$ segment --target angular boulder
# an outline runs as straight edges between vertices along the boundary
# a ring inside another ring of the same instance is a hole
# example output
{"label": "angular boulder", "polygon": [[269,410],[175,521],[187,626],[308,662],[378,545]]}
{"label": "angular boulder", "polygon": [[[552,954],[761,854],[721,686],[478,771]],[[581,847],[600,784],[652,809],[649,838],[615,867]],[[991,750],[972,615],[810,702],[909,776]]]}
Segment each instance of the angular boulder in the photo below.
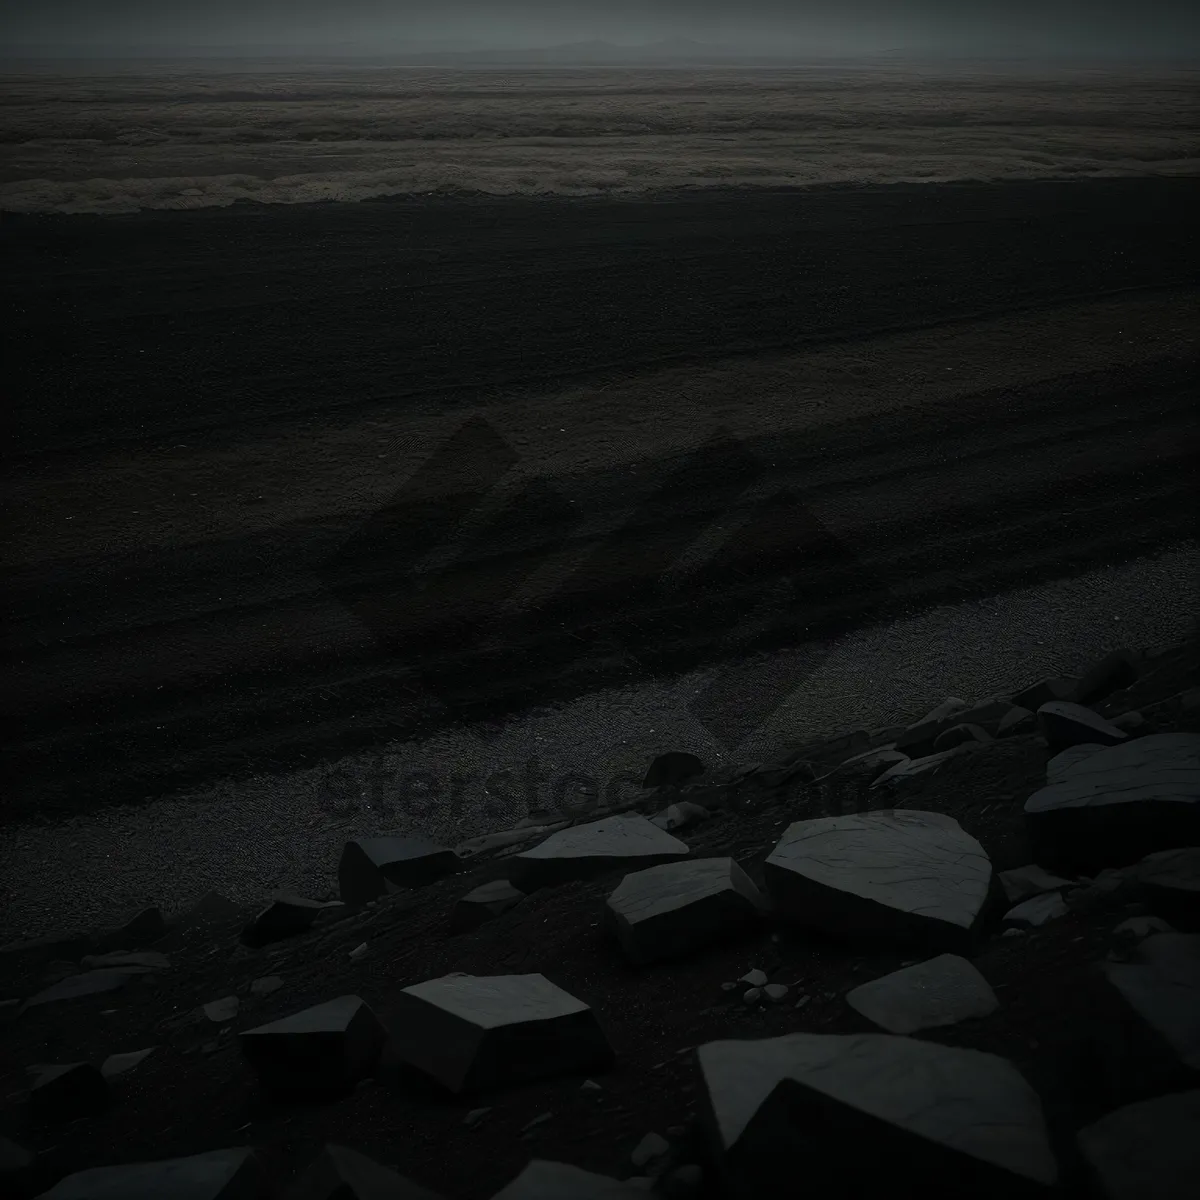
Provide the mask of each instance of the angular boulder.
{"label": "angular boulder", "polygon": [[1085,672],[1076,685],[1073,700],[1078,704],[1091,706],[1105,699],[1114,693],[1132,685],[1139,677],[1139,664],[1134,655],[1127,649],[1118,649],[1106,655]]}
{"label": "angular boulder", "polygon": [[38,1200],[167,1200],[270,1200],[274,1200],[276,1193],[254,1149],[250,1147],[237,1147],[166,1160],[93,1168],[70,1175],[41,1196]]}
{"label": "angular boulder", "polygon": [[360,906],[398,889],[421,887],[457,870],[461,862],[453,850],[422,839],[386,836],[352,839],[345,844],[338,868],[339,889],[342,901],[349,905]]}
{"label": "angular boulder", "polygon": [[1155,911],[1179,930],[1200,933],[1200,846],[1189,846],[1148,855],[1136,866],[1133,877],[1137,886]]}
{"label": "angular boulder", "polygon": [[943,1026],[989,1015],[999,1007],[999,1001],[987,981],[969,961],[959,956],[944,954],[865,983],[847,993],[846,1002],[862,1015],[891,1034],[906,1035],[923,1029]]}
{"label": "angular boulder", "polygon": [[22,1011],[45,1004],[77,999],[105,993],[123,988],[141,973],[148,973],[148,968],[134,967],[117,967],[90,971],[67,977],[29,998],[24,1003]]}
{"label": "angular boulder", "polygon": [[993,885],[991,864],[981,845],[948,816],[908,810],[887,810],[797,822],[788,827],[764,865],[764,879],[769,897],[779,917],[836,936],[886,939],[954,953],[974,946]]}
{"label": "angular boulder", "polygon": [[371,1009],[359,996],[345,995],[239,1034],[242,1056],[254,1070],[266,1092],[318,1094],[344,1091],[374,1072],[388,1034]]}
{"label": "angular boulder", "polygon": [[29,1097],[30,1112],[37,1120],[54,1121],[70,1121],[100,1112],[109,1104],[110,1095],[107,1080],[98,1068],[86,1061],[72,1064],[41,1066],[33,1081]]}
{"label": "angular boulder", "polygon": [[962,722],[945,729],[934,738],[932,745],[933,751],[936,753],[951,749],[969,742],[987,743],[993,740],[991,735],[978,724]]}
{"label": "angular boulder", "polygon": [[1081,705],[1060,701],[1053,701],[1043,705],[1036,711],[1039,728],[1052,754],[1057,754],[1074,746],[1083,744],[1118,745],[1128,740],[1128,734],[1092,710]]}
{"label": "angular boulder", "polygon": [[1005,924],[1026,927],[1039,927],[1068,913],[1068,906],[1059,891],[1049,891],[1028,898],[1007,911],[1003,918]]}
{"label": "angular boulder", "polygon": [[1079,1132],[1076,1141],[1100,1195],[1107,1200],[1188,1200],[1194,1196],[1200,1176],[1200,1089],[1159,1096],[1117,1109]]}
{"label": "angular boulder", "polygon": [[1054,701],[1074,702],[1079,678],[1072,676],[1048,677],[1011,697],[1014,706],[1036,713],[1044,704]]}
{"label": "angular boulder", "polygon": [[1036,719],[1033,711],[1013,704],[1007,712],[999,721],[996,727],[996,737],[1001,738],[1025,732],[1036,724]]}
{"label": "angular boulder", "polygon": [[996,696],[980,702],[954,715],[956,723],[980,726],[990,735],[996,736],[1001,722],[1012,712],[1014,706],[1008,696]]}
{"label": "angular boulder", "polygon": [[663,787],[676,788],[686,781],[703,773],[705,769],[703,761],[694,754],[683,752],[667,752],[655,758],[651,764],[641,785],[646,789]]}
{"label": "angular boulder", "polygon": [[871,1196],[886,1179],[888,1194],[923,1195],[932,1181],[957,1193],[991,1198],[1042,1194],[1057,1183],[1057,1171],[1038,1096],[1012,1064],[993,1055],[884,1034],[830,1035],[792,1034],[775,1038],[707,1043],[698,1052],[707,1103],[705,1124],[729,1194],[739,1198],[788,1195],[802,1163],[806,1191],[816,1195]]}
{"label": "angular boulder", "polygon": [[94,939],[95,949],[100,952],[140,949],[153,944],[165,936],[168,931],[166,920],[159,907],[151,905],[141,910],[114,928],[97,934]]}
{"label": "angular boulder", "polygon": [[961,721],[958,714],[969,708],[966,702],[951,696],[912,725],[896,739],[893,748],[907,754],[914,759],[926,757],[935,753],[934,743],[939,734]]}
{"label": "angular boulder", "polygon": [[1072,766],[1068,774],[1030,796],[1024,806],[1026,829],[1036,861],[1049,869],[1090,874],[1105,868],[1131,865],[1152,852],[1200,844],[1200,735],[1190,732],[1151,735],[1098,751]]}
{"label": "angular boulder", "polygon": [[872,789],[900,786],[913,777],[938,770],[948,761],[971,749],[970,744],[964,743],[947,750],[928,754],[922,757],[907,758],[894,764],[876,775],[871,785]]}
{"label": "angular boulder", "polygon": [[1059,891],[1075,886],[1075,880],[1055,875],[1034,864],[1024,866],[999,873],[999,879],[1005,895],[1010,904],[1017,904],[1034,896],[1053,891]]}
{"label": "angular boulder", "polygon": [[284,1194],[284,1200],[442,1200],[435,1193],[406,1179],[394,1171],[353,1149],[334,1143],[326,1143],[318,1157],[289,1185]]}
{"label": "angular boulder", "polygon": [[538,974],[491,976],[452,974],[405,988],[399,993],[390,1052],[394,1058],[437,1082],[441,1087],[456,1095],[607,1066],[614,1060],[612,1050],[590,1007]]}
{"label": "angular boulder", "polygon": [[1200,934],[1158,933],[1138,943],[1132,962],[1106,962],[1100,966],[1104,977],[1121,1000],[1121,1028],[1106,1039],[1111,1093],[1123,1098],[1140,1099],[1151,1093],[1200,1083]]}
{"label": "angular boulder", "polygon": [[605,915],[606,925],[631,960],[642,964],[684,955],[755,925],[765,911],[766,903],[751,880],[732,858],[708,858],[656,866],[626,876],[607,899]]}
{"label": "angular boulder", "polygon": [[649,820],[659,828],[668,831],[689,826],[705,820],[710,816],[709,810],[698,804],[688,801],[683,801],[669,805]]}
{"label": "angular boulder", "polygon": [[450,932],[454,934],[470,931],[517,905],[526,897],[507,880],[499,879],[483,884],[466,895],[457,902],[451,917]]}
{"label": "angular boulder", "polygon": [[645,1200],[646,1190],[563,1163],[535,1159],[528,1164],[515,1179],[493,1196],[491,1200]]}
{"label": "angular boulder", "polygon": [[241,942],[248,947],[257,948],[307,932],[330,905],[325,902],[314,901],[287,893],[277,893],[271,899],[270,903],[250,920],[241,933]]}
{"label": "angular boulder", "polygon": [[525,892],[576,880],[590,878],[611,870],[652,866],[687,857],[690,851],[686,844],[637,814],[624,814],[562,830],[535,846],[512,857],[507,863],[508,877],[514,886]]}

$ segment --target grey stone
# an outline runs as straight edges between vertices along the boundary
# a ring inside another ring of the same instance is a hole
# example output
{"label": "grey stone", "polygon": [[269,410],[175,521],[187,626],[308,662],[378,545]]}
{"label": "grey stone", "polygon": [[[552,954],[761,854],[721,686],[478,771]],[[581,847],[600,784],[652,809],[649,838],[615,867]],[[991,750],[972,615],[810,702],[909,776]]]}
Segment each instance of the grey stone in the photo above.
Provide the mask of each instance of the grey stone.
{"label": "grey stone", "polygon": [[650,819],[657,827],[668,831],[689,826],[707,819],[710,815],[707,809],[700,805],[689,801],[682,801],[670,805]]}
{"label": "grey stone", "polygon": [[167,1196],[172,1200],[272,1200],[275,1193],[253,1147],[236,1147],[181,1158],[88,1169],[67,1177],[43,1195],[39,1200],[164,1200]]}
{"label": "grey stone", "polygon": [[25,1200],[33,1195],[35,1185],[34,1178],[36,1167],[36,1160],[34,1155],[23,1147],[7,1138],[0,1135],[0,1194],[15,1200]]}
{"label": "grey stone", "polygon": [[956,716],[969,708],[968,703],[956,697],[948,697],[919,719],[908,726],[909,730],[918,728],[923,725],[941,722],[952,716]]}
{"label": "grey stone", "polygon": [[834,935],[880,938],[954,952],[974,945],[992,882],[992,867],[982,847],[951,818],[941,814],[904,810],[890,810],[796,822],[788,827],[764,866],[765,883],[777,914],[793,922]]}
{"label": "grey stone", "polygon": [[896,1195],[918,1195],[932,1179],[960,1194],[993,1197],[1013,1195],[1021,1183],[1044,1189],[1057,1182],[1057,1166],[1050,1147],[1038,1096],[1010,1062],[989,1054],[886,1034],[822,1035],[797,1033],[768,1039],[714,1042],[700,1047],[699,1056],[707,1103],[706,1126],[730,1193],[739,1197],[777,1195],[802,1162],[809,1187],[827,1185],[843,1195],[873,1195],[884,1177]]}
{"label": "grey stone", "polygon": [[120,952],[97,955],[85,955],[81,960],[81,965],[91,968],[97,968],[132,966],[140,966],[152,970],[166,971],[170,969],[170,962],[166,955],[152,951]]}
{"label": "grey stone", "polygon": [[508,859],[508,876],[513,885],[527,893],[541,887],[592,877],[611,870],[652,866],[686,857],[690,852],[686,844],[657,827],[644,817],[636,814],[624,814],[559,831],[538,845]]}
{"label": "grey stone", "polygon": [[1151,1098],[1116,1110],[1079,1132],[1076,1141],[1104,1200],[1193,1200],[1200,1171],[1200,1089]]}
{"label": "grey stone", "polygon": [[638,1169],[649,1167],[667,1158],[671,1153],[670,1143],[658,1133],[651,1131],[644,1136],[631,1153],[630,1159],[633,1166]]}
{"label": "grey stone", "polygon": [[604,921],[632,962],[645,963],[681,956],[748,928],[759,920],[766,906],[755,885],[732,858],[709,858],[665,864],[627,875],[607,899]]}
{"label": "grey stone", "polygon": [[935,753],[951,749],[963,744],[971,742],[986,743],[992,741],[992,737],[987,731],[977,724],[964,722],[952,726],[938,734],[933,743],[933,749]]}
{"label": "grey stone", "polygon": [[693,754],[685,752],[667,752],[655,758],[649,768],[641,786],[648,789],[666,786],[670,787],[680,785],[685,781],[703,773],[705,768],[701,759]]}
{"label": "grey stone", "polygon": [[1014,709],[1012,702],[1007,696],[999,695],[976,703],[954,715],[957,723],[982,727],[992,738],[997,735],[1001,722],[1005,720]]}
{"label": "grey stone", "polygon": [[937,771],[951,759],[959,756],[972,748],[970,744],[964,743],[946,750],[912,758],[896,763],[879,774],[872,783],[870,788],[874,789],[901,784],[916,776]]}
{"label": "grey stone", "polygon": [[883,748],[876,750],[871,750],[846,761],[835,768],[831,775],[873,781],[885,772],[912,761],[908,755],[892,748]]}
{"label": "grey stone", "polygon": [[1189,931],[1200,931],[1200,846],[1188,846],[1147,855],[1138,865],[1134,874],[1134,880],[1154,910],[1163,916],[1178,928]]}
{"label": "grey stone", "polygon": [[1080,677],[1068,676],[1046,678],[1026,689],[1012,696],[1014,706],[1036,713],[1045,703],[1056,701],[1074,702]]}
{"label": "grey stone", "polygon": [[1111,723],[1117,728],[1126,733],[1139,729],[1147,724],[1147,720],[1141,712],[1131,709],[1112,718]]}
{"label": "grey stone", "polygon": [[530,1162],[513,1181],[494,1195],[491,1200],[589,1200],[644,1200],[645,1192],[637,1187],[566,1164],[535,1159]]}
{"label": "grey stone", "polygon": [[267,1092],[333,1093],[350,1088],[374,1072],[388,1034],[371,1009],[359,996],[345,995],[259,1027],[242,1032],[238,1037],[242,1052]]}
{"label": "grey stone", "polygon": [[275,975],[254,979],[250,985],[250,993],[255,996],[264,996],[272,993],[284,985],[283,977]]}
{"label": "grey stone", "polygon": [[1054,870],[1087,872],[1128,865],[1155,851],[1200,845],[1200,735],[1192,733],[1154,734],[1096,752],[1075,765],[1066,777],[1032,794],[1024,805],[1026,828],[1037,862]]}
{"label": "grey stone", "polygon": [[1048,892],[1031,897],[1012,908],[1004,915],[1004,923],[1009,924],[1018,924],[1030,927],[1039,927],[1053,920],[1066,915],[1068,911],[1068,907],[1060,894],[1056,892]]}
{"label": "grey stone", "polygon": [[866,1018],[892,1034],[903,1035],[989,1015],[1000,1005],[988,982],[969,961],[959,956],[944,954],[922,963],[907,967],[853,988],[846,996],[847,1003]]}
{"label": "grey stone", "polygon": [[70,1121],[102,1111],[110,1101],[108,1083],[100,1070],[90,1063],[79,1062],[65,1065],[49,1065],[38,1068],[29,1096],[30,1113],[38,1120],[53,1121]]}
{"label": "grey stone", "polygon": [[1139,678],[1139,668],[1134,655],[1128,649],[1118,649],[1106,655],[1085,672],[1076,685],[1074,694],[1071,698],[1077,703],[1083,705],[1094,705],[1116,692],[1132,685]]}
{"label": "grey stone", "polygon": [[934,743],[938,735],[960,721],[959,714],[969,707],[964,701],[952,697],[943,702],[910,726],[895,740],[894,749],[906,753],[915,760],[934,754]]}
{"label": "grey stone", "polygon": [[1062,701],[1050,701],[1036,710],[1039,728],[1051,752],[1055,754],[1074,746],[1084,744],[1117,745],[1129,740],[1126,733],[1092,710],[1083,706]]}
{"label": "grey stone", "polygon": [[613,1052],[590,1007],[538,974],[485,976],[453,974],[405,988],[399,993],[392,1049],[398,1060],[421,1072],[455,1094],[520,1083],[612,1064]]}
{"label": "grey stone", "polygon": [[1146,938],[1136,948],[1134,962],[1106,962],[1099,968],[1122,1001],[1123,1026],[1105,1041],[1112,1058],[1111,1077],[1118,1081],[1114,1086],[1119,1095],[1140,1098],[1150,1091],[1163,1091],[1173,1087],[1194,1085],[1200,1075],[1200,935],[1161,933]]}
{"label": "grey stone", "polygon": [[763,989],[757,986],[748,988],[743,994],[742,997],[743,1002],[748,1005],[755,1005],[760,1001],[763,995]]}
{"label": "grey stone", "polygon": [[398,889],[421,887],[458,870],[462,862],[453,850],[422,839],[391,836],[352,839],[345,844],[338,868],[340,896],[347,905],[360,906]]}
{"label": "grey stone", "polygon": [[1016,904],[1031,897],[1050,891],[1056,891],[1074,886],[1076,881],[1052,874],[1034,863],[1028,865],[999,873],[999,879],[1006,897],[1011,904]]}
{"label": "grey stone", "polygon": [[155,1047],[130,1052],[110,1054],[101,1065],[101,1073],[107,1079],[120,1075],[136,1067],[150,1055],[154,1052]]}
{"label": "grey stone", "polygon": [[25,1001],[23,1008],[26,1009],[60,1001],[71,1000],[112,991],[125,987],[143,968],[110,968],[88,972],[63,979]]}
{"label": "grey stone", "polygon": [[1032,729],[1037,724],[1034,712],[1021,706],[1013,705],[1005,715],[999,721],[996,728],[996,737],[1001,738],[1006,737]]}
{"label": "grey stone", "polygon": [[1084,760],[1106,748],[1102,744],[1089,742],[1072,746],[1052,756],[1047,762],[1046,771],[1047,783],[1053,783],[1069,777]]}
{"label": "grey stone", "polygon": [[247,946],[256,948],[307,932],[330,905],[326,902],[314,901],[287,893],[276,893],[266,907],[252,918],[241,933],[241,942]]}
{"label": "grey stone", "polygon": [[237,1015],[240,1005],[239,999],[235,994],[217,1000],[206,1003],[202,1006],[205,1015],[212,1023],[223,1024],[232,1021]]}
{"label": "grey stone", "polygon": [[317,1157],[286,1190],[283,1200],[441,1200],[435,1193],[404,1178],[395,1171],[348,1147],[328,1142]]}
{"label": "grey stone", "polygon": [[756,968],[749,971],[737,981],[752,987],[762,987],[767,984],[769,977],[766,972]]}
{"label": "grey stone", "polygon": [[96,949],[100,952],[116,950],[135,950],[155,943],[167,934],[167,925],[161,910],[156,906],[149,906],[141,910],[114,929],[98,934],[94,940]]}
{"label": "grey stone", "polygon": [[484,884],[476,888],[458,901],[452,914],[450,928],[452,934],[468,932],[514,907],[525,898],[524,894],[513,886],[507,879],[497,879]]}
{"label": "grey stone", "polygon": [[1152,916],[1135,915],[1119,923],[1113,930],[1114,936],[1124,940],[1136,942],[1158,933],[1176,932],[1169,924],[1160,918]]}
{"label": "grey stone", "polygon": [[763,988],[763,992],[767,999],[774,1003],[780,1003],[788,996],[789,989],[786,985],[778,984],[769,984]]}

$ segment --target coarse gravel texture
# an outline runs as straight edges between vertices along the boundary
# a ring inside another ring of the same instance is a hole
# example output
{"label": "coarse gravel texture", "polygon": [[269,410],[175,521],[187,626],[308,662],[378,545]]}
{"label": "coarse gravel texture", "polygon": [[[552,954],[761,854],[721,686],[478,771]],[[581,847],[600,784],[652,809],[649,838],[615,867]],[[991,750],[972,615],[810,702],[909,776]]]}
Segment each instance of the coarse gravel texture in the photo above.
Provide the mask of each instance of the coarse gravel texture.
{"label": "coarse gravel texture", "polygon": [[[598,692],[561,707],[527,712],[505,724],[447,730],[423,742],[391,744],[320,767],[220,784],[141,805],[107,808],[50,825],[25,822],[0,830],[0,942],[105,923],[115,912],[153,902],[174,912],[213,888],[239,902],[255,903],[273,888],[287,888],[317,899],[336,895],[336,865],[346,838],[383,832],[422,833],[449,844],[514,824],[534,808],[556,806],[555,787],[580,772],[630,798],[653,756],[670,748],[695,752],[711,767],[768,759],[811,738],[914,720],[950,694],[969,701],[1016,690],[1050,673],[1078,673],[1111,648],[1156,646],[1185,636],[1200,605],[1200,545],[1188,542],[1160,555],[968,604],[941,607],[885,626],[861,629],[832,643],[812,674],[802,676],[809,658],[789,653],[755,656],[741,664],[746,689],[782,671],[801,679],[790,698],[762,727],[733,750],[723,746],[687,708],[711,668],[649,686]],[[400,795],[399,775],[424,771],[442,783],[443,795],[430,804],[421,792]],[[507,769],[513,777],[485,796],[483,779]],[[540,768],[541,784],[531,796],[524,785],[531,762]]]}

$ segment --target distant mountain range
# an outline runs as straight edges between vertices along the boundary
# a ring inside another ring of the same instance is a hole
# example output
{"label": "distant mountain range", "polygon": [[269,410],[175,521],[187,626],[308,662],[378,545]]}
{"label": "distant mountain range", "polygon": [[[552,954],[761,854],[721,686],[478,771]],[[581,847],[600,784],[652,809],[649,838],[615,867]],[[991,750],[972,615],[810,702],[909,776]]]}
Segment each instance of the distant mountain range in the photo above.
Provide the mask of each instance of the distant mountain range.
{"label": "distant mountain range", "polygon": [[605,66],[737,64],[746,65],[784,64],[830,57],[796,52],[769,54],[703,43],[692,39],[674,39],[639,45],[622,45],[598,39],[523,49],[390,48],[352,43],[335,43],[298,46],[259,45],[170,46],[67,45],[10,47],[5,58],[170,59],[249,59],[366,60],[401,65],[456,66]]}

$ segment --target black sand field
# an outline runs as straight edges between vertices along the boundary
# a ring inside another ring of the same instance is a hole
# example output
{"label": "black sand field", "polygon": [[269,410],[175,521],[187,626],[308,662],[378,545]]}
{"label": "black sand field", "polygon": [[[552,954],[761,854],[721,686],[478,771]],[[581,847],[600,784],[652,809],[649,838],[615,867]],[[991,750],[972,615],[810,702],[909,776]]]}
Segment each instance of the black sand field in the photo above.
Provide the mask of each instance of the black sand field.
{"label": "black sand field", "polygon": [[[528,704],[930,604],[1119,561],[1194,535],[1200,180],[1181,178],[666,195],[650,200],[406,199],[115,216],[0,216],[7,395],[4,714],[9,818],[146,797],[188,780],[310,758],[436,723]],[[661,580],[712,525],[742,530],[676,589]],[[410,574],[431,553],[438,570],[419,585]],[[478,527],[458,529],[486,501]]]}

